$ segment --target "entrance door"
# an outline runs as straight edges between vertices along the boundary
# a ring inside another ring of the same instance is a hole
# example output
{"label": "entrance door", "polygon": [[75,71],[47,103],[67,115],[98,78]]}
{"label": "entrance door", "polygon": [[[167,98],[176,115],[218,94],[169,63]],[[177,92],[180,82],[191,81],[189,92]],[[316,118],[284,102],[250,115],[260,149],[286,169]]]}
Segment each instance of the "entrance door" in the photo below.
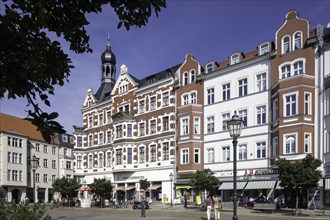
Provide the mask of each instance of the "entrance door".
{"label": "entrance door", "polygon": [[21,195],[21,191],[17,189],[14,189],[12,192],[12,202],[16,204],[18,204],[20,201]]}

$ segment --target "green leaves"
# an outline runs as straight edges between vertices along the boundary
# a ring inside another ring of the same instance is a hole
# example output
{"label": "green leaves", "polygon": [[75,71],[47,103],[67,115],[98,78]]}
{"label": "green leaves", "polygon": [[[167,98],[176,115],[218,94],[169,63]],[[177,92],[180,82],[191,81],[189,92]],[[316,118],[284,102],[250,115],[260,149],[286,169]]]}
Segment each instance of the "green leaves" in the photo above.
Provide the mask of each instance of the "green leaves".
{"label": "green leaves", "polygon": [[43,203],[38,203],[34,206],[33,207],[26,204],[20,204],[18,205],[9,203],[5,205],[1,200],[0,203],[0,219],[3,220],[50,220],[51,218],[47,213],[45,206]]}
{"label": "green leaves", "polygon": [[149,188],[151,184],[147,179],[141,179],[140,181],[139,179],[140,189],[141,189],[145,190]]}
{"label": "green leaves", "polygon": [[75,180],[77,179],[67,178],[63,176],[63,177],[59,179],[59,178],[55,180],[55,181],[52,185],[54,189],[55,192],[59,192],[62,196],[62,197],[66,197],[71,198],[77,193],[76,191],[80,186],[80,184]]}
{"label": "green leaves", "polygon": [[201,171],[197,171],[197,173],[193,175],[190,181],[190,185],[198,191],[208,190],[208,191],[218,184],[219,182],[218,177],[217,179],[214,175],[214,172],[209,169],[205,169]]}
{"label": "green leaves", "polygon": [[94,179],[94,181],[90,186],[92,189],[92,193],[94,193],[102,197],[102,198],[111,199],[112,195],[112,186],[111,181],[104,178],[100,179]]}

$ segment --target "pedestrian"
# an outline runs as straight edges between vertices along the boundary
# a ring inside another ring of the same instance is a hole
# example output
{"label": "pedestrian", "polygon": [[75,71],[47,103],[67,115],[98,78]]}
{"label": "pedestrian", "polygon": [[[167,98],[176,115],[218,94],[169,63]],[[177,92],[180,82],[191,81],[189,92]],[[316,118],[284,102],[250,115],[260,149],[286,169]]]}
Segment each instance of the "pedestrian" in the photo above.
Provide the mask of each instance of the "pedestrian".
{"label": "pedestrian", "polygon": [[213,204],[215,215],[215,220],[220,220],[220,211],[222,207],[222,202],[221,198],[217,195],[216,195],[214,196],[213,197]]}
{"label": "pedestrian", "polygon": [[187,193],[185,193],[184,196],[184,207],[187,208],[188,208],[187,205]]}
{"label": "pedestrian", "polygon": [[212,204],[212,200],[210,195],[208,195],[206,200],[205,201],[206,206],[207,220],[210,220],[211,214]]}
{"label": "pedestrian", "polygon": [[145,212],[145,201],[144,197],[142,197],[141,204],[141,218],[142,218],[146,217]]}

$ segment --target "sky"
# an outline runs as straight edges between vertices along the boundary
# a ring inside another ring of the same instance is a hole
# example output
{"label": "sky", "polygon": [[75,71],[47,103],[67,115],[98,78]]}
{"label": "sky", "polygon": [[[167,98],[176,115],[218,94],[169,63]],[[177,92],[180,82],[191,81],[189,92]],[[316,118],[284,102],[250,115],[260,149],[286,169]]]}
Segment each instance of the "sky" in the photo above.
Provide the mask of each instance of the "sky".
{"label": "sky", "polygon": [[[117,59],[117,78],[121,64],[126,64],[129,73],[139,79],[161,71],[184,61],[185,54],[192,53],[202,66],[211,61],[216,61],[220,62],[226,60],[231,53],[241,51],[245,53],[255,50],[257,45],[268,40],[275,40],[275,33],[281,26],[287,13],[293,9],[297,11],[300,17],[309,20],[311,29],[318,24],[326,26],[330,21],[330,0],[201,0],[167,0],[167,8],[161,10],[158,19],[154,14],[149,20],[148,25],[141,28],[132,28],[128,32],[125,28],[117,29],[118,19],[110,6],[105,6],[101,14],[89,14],[87,17],[90,23],[86,28],[90,38],[90,43],[93,53],[77,54],[69,51],[67,43],[63,42],[62,46],[72,60],[75,67],[71,72],[68,83],[63,86],[55,88],[55,95],[50,97],[51,107],[42,109],[49,112],[59,112],[59,118],[57,119],[68,133],[73,133],[73,125],[82,126],[82,106],[89,87],[95,94],[101,83],[101,55],[106,48],[108,32],[109,30],[111,48]],[[1,99],[0,104],[0,112],[23,118],[28,117],[26,112],[29,108],[25,99],[17,99],[13,100]],[[0,13],[4,13],[1,6]]]}

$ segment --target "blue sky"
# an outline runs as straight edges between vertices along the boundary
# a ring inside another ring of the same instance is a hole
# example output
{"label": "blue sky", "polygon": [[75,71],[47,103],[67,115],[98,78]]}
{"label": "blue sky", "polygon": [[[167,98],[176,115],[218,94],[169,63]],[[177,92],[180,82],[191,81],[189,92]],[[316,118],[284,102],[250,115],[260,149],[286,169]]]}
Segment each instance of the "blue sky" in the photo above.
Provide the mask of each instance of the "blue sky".
{"label": "blue sky", "polygon": [[[106,6],[101,14],[88,15],[90,25],[86,28],[90,37],[90,46],[94,49],[93,53],[83,54],[75,54],[67,50],[67,44],[63,43],[63,47],[69,54],[75,67],[71,72],[70,82],[61,87],[56,87],[55,96],[51,96],[51,108],[44,108],[48,111],[57,111],[60,115],[58,120],[70,134],[73,130],[72,125],[82,126],[82,119],[81,108],[88,88],[92,88],[95,94],[101,83],[101,62],[100,57],[107,44],[107,33],[110,32],[110,42],[117,59],[117,77],[121,64],[126,64],[129,72],[138,78],[142,78],[182,62],[186,54],[191,52],[202,65],[210,61],[223,61],[232,53],[239,50],[245,53],[254,50],[259,43],[268,40],[275,40],[275,33],[283,23],[286,13],[292,9],[297,10],[301,18],[309,19],[311,29],[318,24],[327,25],[330,21],[330,0],[273,0],[269,1],[255,0],[247,0],[243,1],[235,0],[226,1],[222,0],[167,0],[167,8],[160,12],[159,17],[153,16],[149,21],[148,25],[139,29],[133,28],[129,31],[122,29],[116,29],[118,20],[110,6]],[[25,99],[8,100],[4,99],[0,101],[0,112],[9,114],[23,118],[27,116]],[[0,12],[3,13],[3,7]]]}

